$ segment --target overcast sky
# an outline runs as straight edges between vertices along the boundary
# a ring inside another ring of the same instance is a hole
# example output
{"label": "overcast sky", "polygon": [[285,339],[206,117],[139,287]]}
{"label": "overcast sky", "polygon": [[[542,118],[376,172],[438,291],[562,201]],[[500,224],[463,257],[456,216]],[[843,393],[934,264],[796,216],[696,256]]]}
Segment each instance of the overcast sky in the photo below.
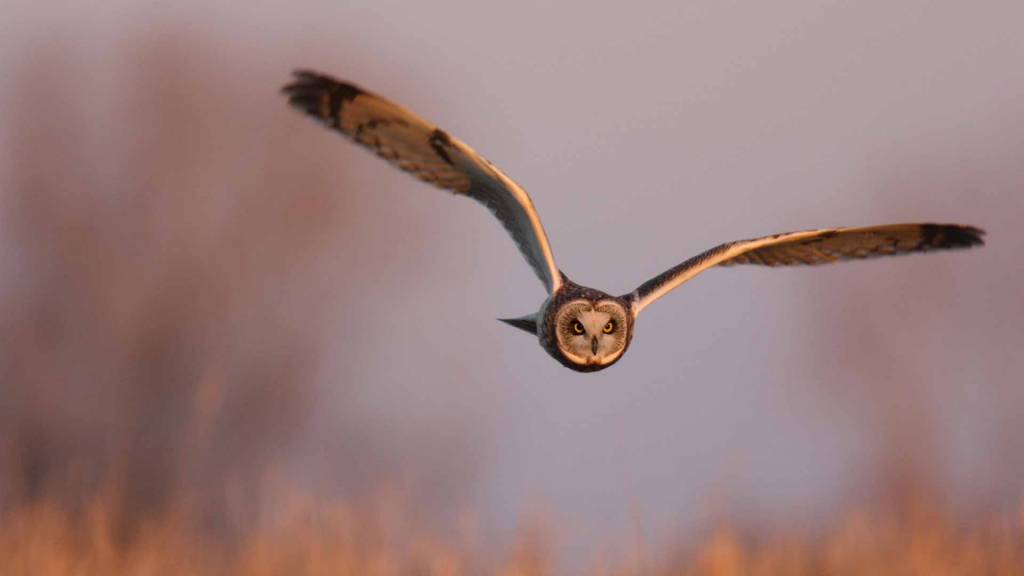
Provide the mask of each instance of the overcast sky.
{"label": "overcast sky", "polygon": [[[116,462],[121,435],[143,438],[128,451],[147,461],[170,446],[175,456],[152,472],[154,479],[186,467],[186,480],[205,487],[280,470],[317,493],[346,496],[385,482],[411,485],[416,497],[445,509],[473,509],[487,534],[507,534],[524,515],[543,514],[564,530],[565,543],[584,554],[640,525],[651,538],[668,537],[722,516],[757,525],[804,529],[845,508],[870,506],[903,483],[933,491],[960,511],[998,510],[1024,497],[1024,264],[1024,79],[1021,2],[636,2],[605,9],[592,2],[329,2],[233,4],[107,2],[102,12],[81,3],[12,2],[0,25],[0,298],[8,427],[69,428],[44,444],[63,447],[53,463],[95,450]],[[313,68],[363,85],[409,107],[475,147],[528,190],[543,219],[559,266],[575,281],[617,294],[719,242],[797,229],[910,221],[962,222],[986,228],[988,245],[979,250],[790,271],[742,267],[709,272],[646,310],[627,357],[607,371],[579,375],[558,365],[528,336],[494,320],[536,311],[545,293],[500,226],[483,208],[423,185],[288,110],[277,91],[296,67]],[[214,404],[203,441],[182,440],[180,414]]]}

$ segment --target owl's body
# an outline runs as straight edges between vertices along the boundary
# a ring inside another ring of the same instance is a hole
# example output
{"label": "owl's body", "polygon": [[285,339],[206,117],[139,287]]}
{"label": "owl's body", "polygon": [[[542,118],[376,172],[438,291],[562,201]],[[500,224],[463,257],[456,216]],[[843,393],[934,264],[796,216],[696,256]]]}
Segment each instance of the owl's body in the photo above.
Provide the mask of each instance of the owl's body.
{"label": "owl's body", "polygon": [[503,319],[502,321],[536,335],[542,348],[563,365],[580,372],[592,372],[608,367],[620,359],[631,342],[634,315],[630,312],[631,304],[627,299],[613,296],[601,291],[575,284],[563,276],[563,282],[560,288],[546,299],[537,314],[515,319]]}
{"label": "owl's body", "polygon": [[709,268],[739,264],[774,266],[825,264],[835,261],[969,247],[983,244],[981,229],[957,224],[913,223],[854,228],[835,228],[786,233],[726,243],[706,251],[646,281],[629,294],[618,297],[571,282],[556,265],[548,239],[530,197],[516,183],[465,144],[407,110],[358,87],[313,72],[296,72],[293,82],[283,88],[293,106],[420,179],[459,195],[465,195],[485,205],[501,221],[549,294],[536,314],[502,321],[536,335],[542,348],[563,365],[579,372],[599,371],[619,361],[632,340],[636,318],[648,305]]}

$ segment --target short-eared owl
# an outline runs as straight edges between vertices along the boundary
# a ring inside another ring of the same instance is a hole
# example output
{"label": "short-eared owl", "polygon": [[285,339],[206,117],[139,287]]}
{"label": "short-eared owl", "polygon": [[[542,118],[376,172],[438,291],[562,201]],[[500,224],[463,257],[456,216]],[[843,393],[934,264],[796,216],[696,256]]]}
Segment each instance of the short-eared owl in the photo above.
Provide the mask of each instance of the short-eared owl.
{"label": "short-eared owl", "polygon": [[787,233],[726,243],[701,253],[647,281],[628,294],[617,296],[573,283],[557,267],[538,214],[525,190],[467,145],[404,108],[359,87],[308,71],[295,71],[292,81],[283,88],[291,105],[422,180],[460,195],[467,195],[488,207],[505,227],[549,294],[536,313],[502,321],[537,336],[542,347],[559,362],[576,371],[597,371],[618,362],[630,344],[637,315],[656,300],[711,267],[738,264],[756,264],[768,266],[809,265],[914,252],[971,247],[982,244],[982,229],[958,224],[912,223],[853,228],[836,228]]}

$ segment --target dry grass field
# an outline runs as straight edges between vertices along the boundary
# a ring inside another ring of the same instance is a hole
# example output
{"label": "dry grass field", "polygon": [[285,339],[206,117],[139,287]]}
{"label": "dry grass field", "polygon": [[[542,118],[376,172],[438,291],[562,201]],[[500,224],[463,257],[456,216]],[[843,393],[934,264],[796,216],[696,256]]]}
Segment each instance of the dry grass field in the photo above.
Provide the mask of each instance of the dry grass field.
{"label": "dry grass field", "polygon": [[[5,576],[193,575],[198,576],[345,575],[390,576],[407,574],[449,576],[481,574],[540,576],[555,573],[559,558],[558,545],[544,529],[525,530],[517,543],[505,552],[486,554],[475,548],[472,535],[438,537],[426,526],[412,526],[394,503],[379,501],[371,506],[355,507],[309,502],[294,505],[284,520],[265,530],[256,530],[231,543],[208,539],[173,511],[139,524],[127,531],[120,527],[117,507],[100,498],[73,513],[56,503],[44,501],[5,513],[0,528],[0,572]],[[818,538],[808,540],[767,533],[743,533],[722,525],[696,541],[659,550],[635,543],[589,564],[588,574],[615,576],[687,574],[713,576],[764,575],[1015,575],[1024,574],[1024,507],[1015,520],[983,521],[967,527],[957,525],[937,508],[916,504],[897,514],[850,514]]]}

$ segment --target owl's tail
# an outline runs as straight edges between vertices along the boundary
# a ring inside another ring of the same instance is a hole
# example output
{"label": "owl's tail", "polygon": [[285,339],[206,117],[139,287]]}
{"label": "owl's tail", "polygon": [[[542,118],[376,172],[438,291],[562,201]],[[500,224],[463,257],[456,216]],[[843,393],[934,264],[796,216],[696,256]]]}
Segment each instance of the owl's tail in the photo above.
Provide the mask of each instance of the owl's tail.
{"label": "owl's tail", "polygon": [[501,321],[509,325],[520,329],[537,336],[538,331],[537,314],[535,313],[526,316],[510,319],[498,319]]}

